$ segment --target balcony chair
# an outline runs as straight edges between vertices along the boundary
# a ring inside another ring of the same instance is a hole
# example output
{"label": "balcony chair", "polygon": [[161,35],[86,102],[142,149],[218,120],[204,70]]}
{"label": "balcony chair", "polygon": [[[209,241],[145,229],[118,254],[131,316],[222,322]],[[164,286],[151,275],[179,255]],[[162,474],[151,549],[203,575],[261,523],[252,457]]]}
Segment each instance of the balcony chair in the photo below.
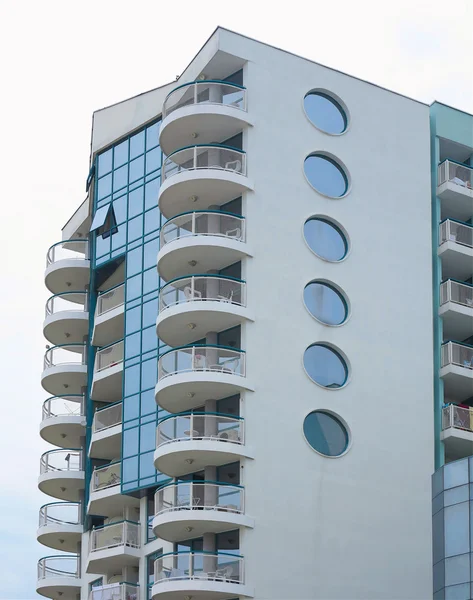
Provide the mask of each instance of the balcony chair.
{"label": "balcony chair", "polygon": [[237,240],[241,240],[241,229],[237,227],[237,228],[232,229],[225,231],[225,236],[228,237],[233,238]]}
{"label": "balcony chair", "polygon": [[229,295],[228,296],[224,295],[218,295],[217,297],[219,301],[223,302],[232,303],[233,300],[234,290],[231,290]]}
{"label": "balcony chair", "polygon": [[226,163],[224,169],[227,170],[235,171],[236,172],[241,173],[242,165],[241,161],[237,159],[237,160],[230,161]]}
{"label": "balcony chair", "polygon": [[232,358],[217,364],[209,365],[209,370],[218,371],[223,373],[234,374],[239,364],[239,358]]}
{"label": "balcony chair", "polygon": [[193,291],[190,286],[186,286],[185,288],[184,286],[184,294],[187,301],[201,300],[202,298],[202,293],[194,289]]}

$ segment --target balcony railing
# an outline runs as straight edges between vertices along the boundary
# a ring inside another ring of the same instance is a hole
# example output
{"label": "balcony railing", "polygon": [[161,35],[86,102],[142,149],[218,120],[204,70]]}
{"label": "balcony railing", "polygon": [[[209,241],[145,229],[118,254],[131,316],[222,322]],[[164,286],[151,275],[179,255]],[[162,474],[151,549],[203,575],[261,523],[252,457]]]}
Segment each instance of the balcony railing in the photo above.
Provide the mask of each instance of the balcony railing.
{"label": "balcony railing", "polygon": [[95,360],[95,371],[96,373],[113,366],[122,363],[124,358],[124,345],[123,340],[121,340],[97,350]]}
{"label": "balcony railing", "polygon": [[468,345],[455,342],[447,342],[441,346],[441,367],[452,365],[459,366],[469,370],[473,369],[473,346]]}
{"label": "balcony railing", "polygon": [[75,291],[70,291],[54,295],[47,300],[45,310],[45,316],[47,317],[51,315],[66,311],[82,311],[86,312],[87,299],[87,295],[85,292]]}
{"label": "balcony railing", "polygon": [[438,170],[438,184],[439,186],[448,181],[464,188],[473,189],[473,168],[447,159],[440,163]]}
{"label": "balcony railing", "polygon": [[168,484],[158,489],[155,494],[155,514],[159,515],[166,512],[192,509],[205,510],[215,510],[233,513],[244,513],[244,489],[242,486],[224,483],[212,482],[186,482],[188,481]]}
{"label": "balcony railing", "polygon": [[164,247],[169,242],[191,236],[217,236],[243,242],[246,240],[245,221],[244,217],[225,212],[213,211],[195,211],[180,214],[166,222],[161,228],[160,241],[160,248]]}
{"label": "balcony railing", "polygon": [[193,440],[212,440],[240,444],[244,444],[244,418],[215,413],[192,412],[168,416],[158,423],[157,430],[157,447],[171,442]]}
{"label": "balcony railing", "polygon": [[467,431],[473,432],[473,409],[464,408],[453,404],[451,404],[443,408],[442,413],[442,429],[444,430],[448,428],[455,428]]}
{"label": "balcony railing", "polygon": [[237,109],[246,111],[246,105],[247,93],[245,88],[236,84],[216,80],[210,81],[197,81],[184,84],[170,92],[166,98],[163,105],[163,119],[174,111],[185,106],[201,104],[209,104],[230,106]]}
{"label": "balcony railing", "polygon": [[57,555],[41,558],[38,562],[38,580],[53,578],[65,578],[78,579],[80,576],[80,563],[78,555]]}
{"label": "balcony railing", "polygon": [[84,396],[79,394],[73,395],[54,396],[49,398],[43,403],[42,412],[42,418],[43,420],[56,417],[71,416],[84,416]]}
{"label": "balcony railing", "polygon": [[81,506],[79,503],[65,502],[55,502],[41,506],[39,513],[39,527],[47,526],[70,525],[81,525]]}
{"label": "balcony railing", "polygon": [[180,373],[193,372],[215,372],[241,376],[245,377],[245,352],[241,350],[236,350],[222,346],[202,345],[197,346],[188,346],[170,350],[160,356],[158,362],[158,381],[168,376]]}
{"label": "balcony railing", "polygon": [[85,344],[75,343],[73,344],[66,344],[53,346],[47,349],[44,356],[44,369],[56,366],[67,365],[86,365],[86,348]]}
{"label": "balcony railing", "polygon": [[50,472],[62,472],[71,471],[76,472],[82,470],[82,451],[79,449],[57,449],[43,453],[40,460],[40,473],[43,474]]}
{"label": "balcony railing", "polygon": [[46,267],[60,260],[69,259],[79,259],[83,260],[88,258],[88,241],[84,239],[72,239],[59,242],[50,247],[47,253]]}
{"label": "balcony railing", "polygon": [[162,169],[162,180],[164,181],[179,173],[192,170],[211,169],[223,170],[241,175],[246,175],[246,153],[238,149],[216,144],[189,147],[175,151],[165,159]]}
{"label": "balcony railing", "polygon": [[446,242],[451,241],[470,248],[473,248],[473,226],[462,222],[447,219],[440,224],[439,239],[439,244],[441,245]]}
{"label": "balcony railing", "polygon": [[121,582],[119,583],[113,583],[92,588],[89,594],[89,600],[139,600],[139,585],[125,582]]}
{"label": "balcony railing", "polygon": [[96,317],[100,316],[120,306],[124,305],[125,299],[125,287],[123,283],[119,285],[102,292],[100,292],[97,300]]}
{"label": "balcony railing", "polygon": [[454,280],[449,279],[441,284],[440,289],[440,304],[442,305],[448,302],[459,304],[468,308],[473,308],[473,286],[469,284],[465,284]]}
{"label": "balcony railing", "polygon": [[242,280],[234,278],[215,275],[197,275],[189,277],[187,276],[178,278],[171,281],[161,288],[159,294],[159,310],[162,311],[172,306],[193,301],[215,301],[233,304],[242,306],[246,306],[246,283]]}
{"label": "balcony railing", "polygon": [[135,522],[125,520],[120,522],[108,524],[98,528],[92,529],[89,540],[89,545],[90,552],[121,546],[126,546],[134,548],[139,548],[141,544],[140,539],[140,524]]}
{"label": "balcony railing", "polygon": [[91,491],[93,492],[98,491],[112,487],[117,486],[121,483],[121,461],[116,461],[104,466],[94,469],[91,481]]}
{"label": "balcony railing", "polygon": [[244,584],[244,560],[242,556],[225,552],[212,553],[208,552],[188,552],[184,551],[165,554],[157,558],[154,565],[155,585],[165,581],[180,580],[207,580],[239,584]]}
{"label": "balcony railing", "polygon": [[113,427],[122,423],[122,402],[121,401],[96,410],[94,415],[92,429],[94,433]]}

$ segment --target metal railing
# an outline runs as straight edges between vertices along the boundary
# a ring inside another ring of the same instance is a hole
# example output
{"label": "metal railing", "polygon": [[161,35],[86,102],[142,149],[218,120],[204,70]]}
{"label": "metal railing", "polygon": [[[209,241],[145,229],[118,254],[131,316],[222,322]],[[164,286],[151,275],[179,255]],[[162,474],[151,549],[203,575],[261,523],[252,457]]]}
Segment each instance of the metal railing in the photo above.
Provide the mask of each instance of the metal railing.
{"label": "metal railing", "polygon": [[451,342],[444,343],[441,348],[441,367],[452,365],[463,367],[467,369],[473,369],[473,347],[460,343],[449,341]]}
{"label": "metal railing", "polygon": [[244,584],[244,559],[240,555],[223,552],[188,552],[184,551],[165,554],[157,558],[154,564],[155,585],[165,581],[178,580],[203,580],[220,581],[229,583]]}
{"label": "metal railing", "polygon": [[94,433],[113,427],[122,423],[122,402],[121,401],[96,410],[93,420],[92,429]]}
{"label": "metal railing", "polygon": [[63,525],[79,525],[82,523],[81,516],[81,506],[79,503],[67,502],[56,502],[42,505],[39,512],[39,527]]}
{"label": "metal railing", "polygon": [[468,224],[448,219],[440,223],[439,240],[439,244],[441,245],[446,242],[451,241],[468,247],[473,249],[473,226]]}
{"label": "metal railing", "polygon": [[442,413],[442,430],[444,430],[451,427],[473,432],[473,408],[464,408],[451,404],[443,408]]}
{"label": "metal railing", "polygon": [[40,460],[40,473],[72,471],[77,472],[83,470],[82,465],[82,451],[79,449],[55,449],[43,453]]}
{"label": "metal railing", "polygon": [[95,468],[92,474],[91,483],[91,492],[93,492],[101,490],[120,485],[121,481],[121,461],[113,462],[107,465]]}
{"label": "metal railing", "polygon": [[97,299],[96,314],[95,316],[97,317],[106,313],[111,310],[120,306],[124,305],[125,299],[125,284],[120,284],[110,289],[105,291],[100,292]]}
{"label": "metal railing", "polygon": [[70,240],[65,240],[57,243],[50,247],[47,253],[46,262],[46,267],[60,260],[69,259],[82,259],[80,260],[88,259],[88,241],[85,239],[72,239]]}
{"label": "metal railing", "polygon": [[469,308],[473,308],[473,286],[469,284],[465,284],[454,280],[449,279],[441,284],[440,289],[440,304],[442,305],[448,302],[456,303]]}
{"label": "metal railing", "polygon": [[247,93],[246,88],[238,85],[222,81],[214,80],[210,81],[196,81],[187,83],[182,85],[170,92],[164,101],[162,113],[163,119],[174,111],[185,106],[201,104],[222,105],[228,106],[245,111],[247,110]]}
{"label": "metal railing", "polygon": [[194,509],[201,510],[216,510],[226,512],[244,514],[244,489],[242,486],[225,483],[211,482],[186,482],[170,483],[158,489],[155,494],[155,514],[156,516],[166,512],[173,511]]}
{"label": "metal railing", "polygon": [[92,588],[89,594],[89,600],[138,600],[139,596],[139,584],[124,582],[112,583]]}
{"label": "metal railing", "polygon": [[245,377],[245,355],[244,351],[221,346],[205,345],[199,346],[187,346],[170,350],[160,356],[158,362],[158,381],[168,376],[180,373],[209,371],[241,376]]}
{"label": "metal railing", "polygon": [[56,417],[69,416],[84,416],[84,396],[79,394],[75,395],[71,395],[53,396],[44,401],[42,409],[42,418],[43,420]]}
{"label": "metal railing", "polygon": [[118,522],[105,525],[101,527],[92,529],[89,540],[89,548],[90,552],[121,546],[126,546],[134,548],[139,548],[141,544],[140,537],[140,524],[135,522],[125,520]]}
{"label": "metal railing", "polygon": [[100,372],[107,368],[114,366],[123,362],[124,356],[124,345],[123,340],[121,340],[97,350],[95,358],[95,372]]}
{"label": "metal railing", "polygon": [[439,186],[448,181],[462,187],[470,189],[473,188],[473,168],[467,165],[465,165],[446,159],[438,167],[438,184]]}
{"label": "metal railing", "polygon": [[196,275],[188,277],[180,277],[169,282],[159,290],[159,310],[162,311],[172,306],[193,301],[215,301],[233,304],[242,306],[246,306],[246,285],[245,281],[239,279],[217,275]]}
{"label": "metal railing", "polygon": [[87,295],[85,292],[75,291],[71,291],[53,295],[47,300],[45,310],[45,316],[47,317],[51,315],[66,311],[80,311],[87,312]]}
{"label": "metal railing", "polygon": [[75,343],[73,344],[66,344],[53,346],[47,349],[44,356],[44,369],[56,366],[65,365],[86,365],[86,344]]}
{"label": "metal railing", "polygon": [[57,555],[41,558],[38,562],[38,580],[41,580],[51,578],[71,578],[78,579],[80,576],[80,557],[77,555]]}
{"label": "metal railing", "polygon": [[207,145],[188,147],[175,151],[164,160],[162,168],[162,178],[163,182],[170,177],[179,173],[191,170],[214,169],[227,171],[241,175],[246,175],[246,153],[240,150],[222,145],[214,144],[216,145]]}
{"label": "metal railing", "polygon": [[160,248],[164,247],[169,242],[191,236],[213,236],[222,237],[242,242],[246,242],[245,218],[231,213],[215,211],[195,211],[183,213],[169,220],[161,227],[160,236]]}
{"label": "metal railing", "polygon": [[244,444],[244,419],[239,417],[215,413],[192,412],[165,417],[157,426],[157,447],[171,442],[193,440],[211,440],[229,443]]}

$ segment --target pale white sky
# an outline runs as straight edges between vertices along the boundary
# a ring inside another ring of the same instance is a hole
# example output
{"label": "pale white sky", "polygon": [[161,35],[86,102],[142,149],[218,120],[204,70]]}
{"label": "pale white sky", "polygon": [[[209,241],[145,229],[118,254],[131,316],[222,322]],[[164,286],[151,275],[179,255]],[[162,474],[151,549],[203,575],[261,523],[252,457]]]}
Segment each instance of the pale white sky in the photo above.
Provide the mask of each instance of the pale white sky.
{"label": "pale white sky", "polygon": [[47,447],[38,436],[42,400],[47,397],[39,384],[45,343],[41,333],[46,293],[43,277],[46,249],[60,238],[63,225],[85,196],[84,187],[88,169],[91,117],[94,110],[176,79],[218,24],[233,30],[428,103],[435,99],[473,114],[473,0],[397,0],[385,3],[379,0],[276,0],[200,1],[130,0],[0,0],[0,50],[2,58],[0,99],[3,247],[3,277],[1,300],[2,433],[0,439],[0,600],[35,599],[36,558],[56,553],[36,543],[38,507],[51,500],[36,491],[40,454]]}

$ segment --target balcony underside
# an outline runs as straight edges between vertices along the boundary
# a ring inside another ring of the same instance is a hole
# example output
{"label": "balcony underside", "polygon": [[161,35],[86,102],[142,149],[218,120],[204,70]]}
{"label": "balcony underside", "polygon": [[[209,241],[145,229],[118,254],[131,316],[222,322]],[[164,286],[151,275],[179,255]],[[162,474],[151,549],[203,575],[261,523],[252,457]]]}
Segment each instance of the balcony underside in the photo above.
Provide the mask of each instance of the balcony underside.
{"label": "balcony underside", "polygon": [[115,486],[96,491],[90,493],[87,509],[87,513],[93,515],[107,517],[112,517],[118,514],[122,514],[123,510],[128,507],[139,507],[139,499],[126,494],[121,494],[121,485],[115,485]]}
{"label": "balcony underside", "polygon": [[92,344],[95,346],[106,346],[123,337],[124,333],[124,305],[122,305],[112,309],[103,314],[96,317],[95,319],[92,340]]}
{"label": "balcony underside", "polygon": [[82,343],[88,334],[89,320],[89,312],[79,311],[63,311],[56,314],[49,315],[45,320],[43,324],[43,333],[46,339],[54,345]]}
{"label": "balcony underside", "polygon": [[453,241],[447,241],[440,246],[438,250],[438,254],[442,262],[442,278],[446,279],[450,278],[462,281],[465,281],[473,275],[473,248],[459,244]]}
{"label": "balcony underside", "polygon": [[45,285],[52,294],[59,294],[70,290],[79,291],[85,291],[86,287],[89,283],[90,277],[90,261],[86,259],[62,259],[48,266],[45,272]]}
{"label": "balcony underside", "polygon": [[444,382],[445,397],[455,401],[456,402],[461,402],[466,400],[473,396],[473,368],[469,368],[452,364],[440,368],[440,375]]}
{"label": "balcony underside", "polygon": [[99,401],[105,401],[112,402],[120,400],[122,397],[123,363],[122,361],[110,366],[94,374],[91,391],[91,399]]}
{"label": "balcony underside", "polygon": [[451,339],[455,340],[460,339],[464,339],[472,335],[473,335],[473,305],[470,307],[460,304],[452,302],[448,302],[440,307],[439,313],[443,320],[443,331],[445,339]]}
{"label": "balcony underside", "polygon": [[141,553],[140,549],[128,546],[119,545],[114,547],[96,550],[89,554],[86,570],[87,573],[96,574],[104,574],[120,572],[123,567],[132,566],[138,566]]}
{"label": "balcony underside", "polygon": [[57,600],[77,600],[78,594],[80,594],[81,584],[79,579],[64,577],[49,577],[45,579],[38,581],[36,588],[37,593],[45,597]]}
{"label": "balcony underside", "polygon": [[81,492],[84,488],[84,471],[52,471],[40,475],[38,482],[39,489],[44,493],[57,499],[72,502],[76,502],[80,501]]}
{"label": "balcony underside", "polygon": [[76,415],[68,415],[48,418],[42,421],[40,425],[40,434],[43,439],[49,443],[56,446],[66,448],[80,448],[82,444],[81,438],[85,436],[85,431],[86,421],[84,416]]}
{"label": "balcony underside", "polygon": [[452,182],[446,182],[437,187],[437,195],[442,201],[441,206],[442,218],[449,217],[461,221],[467,221],[473,214],[473,189],[462,186]]}
{"label": "balcony underside", "polygon": [[43,371],[41,379],[41,384],[46,391],[53,396],[60,396],[65,394],[74,395],[82,395],[83,389],[87,384],[87,366],[83,364],[65,364],[61,365],[48,367]]}
{"label": "balcony underside", "polygon": [[236,598],[248,598],[253,597],[253,591],[247,586],[229,582],[208,580],[193,579],[195,580],[165,580],[154,584],[152,588],[152,596],[153,600],[189,600],[190,597],[193,600],[232,600]]}
{"label": "balcony underside", "polygon": [[112,460],[121,454],[122,429],[122,425],[121,423],[99,432],[94,432],[91,437],[89,452],[91,458],[105,459]]}
{"label": "balcony underside", "polygon": [[81,540],[83,529],[82,525],[64,524],[57,524],[55,525],[46,525],[39,528],[37,532],[37,538],[38,542],[48,547],[61,551],[75,553]]}
{"label": "balcony underside", "polygon": [[449,462],[455,460],[473,455],[473,432],[457,428],[450,427],[442,431],[441,438],[444,442],[446,457]]}

